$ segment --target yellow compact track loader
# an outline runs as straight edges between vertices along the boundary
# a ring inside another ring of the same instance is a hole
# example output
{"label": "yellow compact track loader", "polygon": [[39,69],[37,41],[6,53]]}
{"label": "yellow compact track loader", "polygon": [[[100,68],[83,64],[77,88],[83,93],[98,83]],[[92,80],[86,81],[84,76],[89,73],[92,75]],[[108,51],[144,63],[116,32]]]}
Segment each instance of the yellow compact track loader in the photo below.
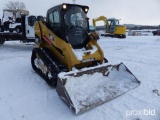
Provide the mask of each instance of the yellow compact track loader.
{"label": "yellow compact track loader", "polygon": [[100,37],[95,33],[89,33],[89,24],[87,14],[89,7],[75,4],[67,4],[63,3],[48,10],[46,20],[46,22],[39,21],[35,22],[35,37],[36,35],[35,43],[38,45],[32,50],[31,63],[33,68],[40,76],[44,78],[49,85],[56,87],[56,90],[60,98],[73,110],[75,114],[79,114],[115,98],[132,89],[139,86],[140,82],[137,79],[123,63],[115,65],[109,65],[107,60],[104,56],[103,52],[97,41]]}
{"label": "yellow compact track loader", "polygon": [[95,28],[96,31],[96,22],[101,21],[103,21],[105,26],[106,33],[102,34],[101,35],[101,36],[105,36],[106,37],[107,36],[121,38],[126,38],[126,26],[122,25],[119,24],[119,19],[112,18],[108,19],[104,16],[100,16],[100,17],[93,19],[93,25]]}

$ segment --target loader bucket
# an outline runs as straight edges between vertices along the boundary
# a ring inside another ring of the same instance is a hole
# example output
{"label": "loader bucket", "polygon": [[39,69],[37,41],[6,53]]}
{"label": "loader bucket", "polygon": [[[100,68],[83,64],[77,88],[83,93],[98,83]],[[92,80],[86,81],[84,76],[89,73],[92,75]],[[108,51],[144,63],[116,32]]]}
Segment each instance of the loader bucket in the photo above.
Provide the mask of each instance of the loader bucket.
{"label": "loader bucket", "polygon": [[66,73],[60,73],[58,76],[57,87],[56,89],[59,96],[74,112],[76,114],[80,114],[90,109],[102,104],[115,98],[119,96],[140,85],[140,82],[130,71],[123,63],[121,63],[117,65],[111,65],[105,64],[95,67],[83,69],[80,71],[75,72],[75,71],[70,72]]}

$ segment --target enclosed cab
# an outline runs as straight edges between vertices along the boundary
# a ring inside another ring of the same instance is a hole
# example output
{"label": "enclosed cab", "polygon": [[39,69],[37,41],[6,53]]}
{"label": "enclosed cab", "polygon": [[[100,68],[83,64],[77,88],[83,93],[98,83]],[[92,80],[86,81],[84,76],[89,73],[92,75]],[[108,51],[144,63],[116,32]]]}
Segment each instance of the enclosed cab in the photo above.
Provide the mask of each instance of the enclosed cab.
{"label": "enclosed cab", "polygon": [[[76,6],[69,4],[62,4],[64,5],[57,6],[52,8],[48,10],[47,15],[46,21],[47,23],[47,27],[60,38],[66,41],[67,42],[71,43],[71,44],[74,48],[78,48],[84,46],[83,44],[85,44],[88,34],[89,28],[88,19],[85,13],[87,13],[89,8],[86,6],[82,6],[78,5]],[[76,37],[76,41],[75,39]]]}

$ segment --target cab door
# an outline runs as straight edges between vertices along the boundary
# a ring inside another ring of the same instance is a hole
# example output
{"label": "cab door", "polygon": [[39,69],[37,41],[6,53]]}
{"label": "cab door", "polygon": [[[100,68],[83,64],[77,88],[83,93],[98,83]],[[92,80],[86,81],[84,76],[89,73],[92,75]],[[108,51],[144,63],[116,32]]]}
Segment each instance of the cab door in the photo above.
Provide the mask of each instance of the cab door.
{"label": "cab door", "polygon": [[26,29],[26,36],[28,39],[32,39],[35,38],[34,25],[34,24],[36,20],[36,16],[26,16],[26,20],[24,21],[26,21],[25,25]]}
{"label": "cab door", "polygon": [[111,20],[110,23],[110,32],[114,32],[115,30],[116,25],[115,24],[115,20]]}

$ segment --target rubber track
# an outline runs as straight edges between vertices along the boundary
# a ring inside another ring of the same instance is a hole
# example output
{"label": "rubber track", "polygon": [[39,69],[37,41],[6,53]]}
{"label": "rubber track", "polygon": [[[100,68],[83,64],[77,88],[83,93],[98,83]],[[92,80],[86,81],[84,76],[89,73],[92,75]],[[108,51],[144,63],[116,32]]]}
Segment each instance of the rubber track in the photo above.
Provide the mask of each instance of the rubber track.
{"label": "rubber track", "polygon": [[43,78],[45,79],[45,80],[50,86],[55,87],[56,87],[57,81],[57,77],[60,72],[67,72],[67,68],[60,62],[61,61],[57,59],[51,51],[46,48],[34,48],[32,53],[32,55],[34,51],[40,58],[51,73],[52,78],[49,78],[48,75],[44,74],[40,69],[34,68],[35,65],[33,65],[34,64],[34,60],[32,60],[32,64],[33,69]]}

